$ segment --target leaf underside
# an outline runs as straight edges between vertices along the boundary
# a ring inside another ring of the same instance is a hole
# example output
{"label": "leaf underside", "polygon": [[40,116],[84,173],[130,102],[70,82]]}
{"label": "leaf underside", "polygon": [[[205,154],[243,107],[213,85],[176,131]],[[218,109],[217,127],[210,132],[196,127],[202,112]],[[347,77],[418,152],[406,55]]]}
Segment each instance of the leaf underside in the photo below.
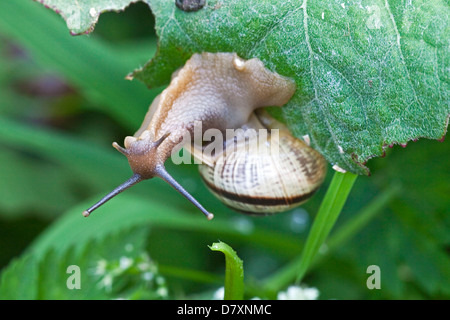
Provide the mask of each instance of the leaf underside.
{"label": "leaf underside", "polygon": [[[449,97],[449,29],[448,25],[449,7],[444,0],[373,1],[313,1],[209,0],[201,10],[194,12],[185,12],[177,8],[174,0],[146,0],[155,16],[158,39],[158,53],[142,68],[134,72],[133,76],[151,87],[167,84],[172,73],[196,52],[235,52],[244,59],[257,57],[270,69],[295,80],[298,89],[289,103],[282,108],[283,117],[294,135],[301,137],[308,134],[314,147],[332,164],[354,173],[368,174],[369,170],[365,165],[370,158],[383,155],[386,147],[396,144],[406,145],[408,141],[420,138],[444,139],[450,114]],[[82,1],[42,0],[44,4],[56,10],[64,17],[73,34],[91,32],[97,19],[93,14],[111,10],[120,10],[133,1],[127,0]],[[73,21],[77,21],[70,12],[81,18],[80,23],[73,27]],[[80,7],[80,11],[73,10],[75,4]]]}

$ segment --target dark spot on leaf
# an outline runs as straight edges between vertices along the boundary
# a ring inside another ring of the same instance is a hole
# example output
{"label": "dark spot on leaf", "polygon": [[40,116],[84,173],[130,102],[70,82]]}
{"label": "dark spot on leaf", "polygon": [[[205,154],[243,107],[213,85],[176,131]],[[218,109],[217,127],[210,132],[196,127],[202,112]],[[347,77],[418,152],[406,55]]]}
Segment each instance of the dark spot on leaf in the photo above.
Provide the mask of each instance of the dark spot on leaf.
{"label": "dark spot on leaf", "polygon": [[175,3],[177,7],[181,10],[188,12],[198,11],[199,10],[204,7],[205,3],[205,0],[176,0]]}

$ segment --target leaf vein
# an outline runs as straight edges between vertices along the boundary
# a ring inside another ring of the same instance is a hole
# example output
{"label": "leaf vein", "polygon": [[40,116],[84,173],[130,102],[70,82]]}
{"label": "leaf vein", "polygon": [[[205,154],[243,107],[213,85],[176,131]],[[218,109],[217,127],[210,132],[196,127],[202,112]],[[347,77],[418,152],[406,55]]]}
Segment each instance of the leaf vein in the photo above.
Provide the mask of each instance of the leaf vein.
{"label": "leaf vein", "polygon": [[253,53],[264,41],[274,30],[277,27],[282,23],[290,16],[302,8],[301,6],[291,11],[288,10],[281,16],[276,20],[270,28],[253,46],[249,53],[250,57]]}
{"label": "leaf vein", "polygon": [[[401,45],[401,36],[398,29],[397,24],[391,11],[390,6],[387,0],[385,0],[385,8],[387,12],[392,23],[393,27],[396,37],[396,41],[399,52],[400,59],[403,66],[404,66],[406,77],[409,81],[413,94],[414,99],[417,104],[421,105],[416,92],[410,75],[409,70],[406,64]],[[396,119],[392,120],[390,124],[386,128],[385,132],[389,132],[390,128],[394,125],[395,120],[401,120],[408,107],[405,107],[401,112]]]}
{"label": "leaf vein", "polygon": [[176,6],[175,7],[174,5],[171,13],[169,17],[165,23],[161,28],[161,34],[160,38],[164,38],[163,37],[164,30],[171,21],[173,21],[176,25],[180,31],[193,46],[198,49],[198,46],[192,39],[189,35],[182,27],[178,21],[175,17],[175,10]]}
{"label": "leaf vein", "polygon": [[[337,148],[340,144],[337,137],[330,123],[326,113],[318,96],[317,87],[315,79],[314,68],[314,54],[309,37],[308,28],[307,0],[304,1],[301,7],[303,10],[303,22],[305,35],[305,39],[308,49],[309,53],[311,82],[312,82],[315,95],[314,101],[315,99],[319,108],[322,114],[334,144]],[[353,167],[351,163],[350,165],[344,154],[339,153],[339,157],[343,160],[343,162],[349,165],[349,167]]]}

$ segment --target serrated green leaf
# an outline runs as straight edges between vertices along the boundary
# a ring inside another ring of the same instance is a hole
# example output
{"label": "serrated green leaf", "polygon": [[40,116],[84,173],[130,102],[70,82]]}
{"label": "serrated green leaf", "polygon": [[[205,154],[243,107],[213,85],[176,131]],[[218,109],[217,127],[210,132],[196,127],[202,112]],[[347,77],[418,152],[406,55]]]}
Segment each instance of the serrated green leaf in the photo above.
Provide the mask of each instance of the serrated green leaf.
{"label": "serrated green leaf", "polygon": [[36,268],[36,260],[27,254],[19,259],[13,260],[8,267],[2,270],[0,277],[0,300],[12,300],[16,299],[27,300],[33,300],[37,295],[37,283],[38,271]]}
{"label": "serrated green leaf", "polygon": [[[293,133],[298,136],[309,134],[313,144],[331,163],[354,173],[369,173],[365,163],[371,158],[382,155],[386,147],[393,144],[405,144],[410,140],[421,138],[441,139],[446,133],[450,111],[448,69],[449,65],[448,50],[450,32],[448,27],[449,5],[443,0],[406,2],[392,1],[291,1],[228,1],[212,0],[202,9],[196,12],[185,12],[177,8],[173,0],[147,0],[156,18],[156,30],[159,37],[159,49],[155,57],[133,75],[151,87],[168,83],[172,73],[195,52],[236,52],[243,58],[260,58],[268,68],[295,79],[297,86],[296,94],[283,109],[284,117]],[[87,16],[92,9],[92,0],[80,1],[80,20],[92,26]],[[69,10],[73,5],[54,0],[44,0],[59,10]],[[123,1],[115,0],[115,6],[123,6]]]}
{"label": "serrated green leaf", "polygon": [[[43,300],[64,299],[115,299],[119,298],[136,299],[145,298],[150,299],[163,298],[167,296],[165,281],[159,274],[156,266],[145,251],[145,241],[149,231],[145,228],[133,228],[109,235],[105,238],[90,242],[78,247],[74,246],[67,247],[63,252],[49,248],[42,257],[28,253],[2,271],[0,285],[0,299],[39,299]],[[80,284],[75,288],[68,286],[75,283]],[[74,270],[68,267],[77,267]]]}
{"label": "serrated green leaf", "polygon": [[96,24],[101,13],[109,11],[120,11],[125,9],[129,5],[139,0],[57,0],[35,0],[52,9],[63,17],[66,22],[68,28],[74,36],[75,35],[91,32]]}
{"label": "serrated green leaf", "polygon": [[297,248],[297,242],[295,238],[260,228],[249,231],[242,230],[239,224],[218,216],[210,221],[196,211],[195,207],[191,205],[190,212],[186,209],[180,210],[176,207],[159,200],[135,195],[131,193],[125,193],[114,199],[114,205],[106,205],[104,212],[99,211],[94,213],[88,218],[83,217],[81,213],[87,207],[87,203],[74,207],[44,232],[29,249],[38,256],[52,248],[62,251],[75,244],[80,245],[93,239],[101,239],[109,234],[133,227],[145,225],[197,232],[214,233],[214,235],[231,235],[238,239],[243,238],[269,248],[274,248],[278,251],[294,252]]}
{"label": "serrated green leaf", "polygon": [[257,1],[209,1],[206,7],[194,14],[177,10],[171,0],[161,1],[149,1],[156,18],[156,28],[159,39],[159,50],[155,58],[135,75],[151,87],[168,81],[170,74],[195,52],[234,51],[244,58],[258,57],[271,69],[296,80],[297,93],[282,110],[291,130],[298,136],[309,134],[315,146],[331,163],[356,173],[368,172],[364,165],[369,158],[382,155],[384,148],[395,143],[405,144],[410,140],[422,137],[440,139],[445,135],[450,111],[449,105],[448,50],[449,30],[448,26],[449,6],[443,1],[417,1],[411,2],[389,1]]}

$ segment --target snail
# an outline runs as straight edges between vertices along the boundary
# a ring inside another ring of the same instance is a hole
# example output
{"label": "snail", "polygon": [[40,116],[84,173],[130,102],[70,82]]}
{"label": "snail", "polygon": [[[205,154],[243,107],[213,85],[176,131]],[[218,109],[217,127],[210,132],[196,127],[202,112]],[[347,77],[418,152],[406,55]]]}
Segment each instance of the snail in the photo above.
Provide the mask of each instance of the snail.
{"label": "snail", "polygon": [[[252,129],[269,128],[273,130],[279,124],[274,120],[254,110],[268,106],[284,106],[294,94],[296,87],[292,80],[267,69],[259,59],[255,58],[244,60],[235,53],[202,53],[193,55],[182,68],[174,72],[170,85],[153,101],[141,126],[134,136],[125,137],[124,148],[114,142],[113,147],[126,156],[133,173],[132,177],[112,191],[82,214],[86,216],[116,195],[141,181],[155,177],[162,178],[201,210],[209,220],[214,216],[208,211],[177,182],[165,169],[164,163],[180,146],[186,136],[191,137],[196,129],[196,124],[200,123],[202,134],[212,128],[224,133],[229,129],[244,129],[248,132]],[[241,211],[266,214],[284,210],[300,203],[311,195],[322,181],[325,174],[325,161],[321,155],[300,140],[293,137],[286,128],[281,128],[280,133],[278,159],[264,151],[264,155],[249,157],[243,150],[248,143],[245,134],[226,141],[223,152],[217,152],[210,156],[204,154],[203,146],[192,144],[192,140],[185,144],[194,157],[202,159],[205,163],[200,166],[200,173],[210,190],[229,206]],[[237,166],[239,173],[226,175],[233,156],[230,149],[236,149],[244,158],[254,163],[262,159],[261,165]],[[248,178],[253,185],[259,185],[265,189],[232,186]],[[264,144],[278,145],[271,133]],[[247,176],[246,170],[254,171],[258,166],[257,178],[253,175]],[[259,139],[261,135],[257,134],[249,139]],[[220,170],[224,175],[217,174],[218,166],[222,166]]]}

